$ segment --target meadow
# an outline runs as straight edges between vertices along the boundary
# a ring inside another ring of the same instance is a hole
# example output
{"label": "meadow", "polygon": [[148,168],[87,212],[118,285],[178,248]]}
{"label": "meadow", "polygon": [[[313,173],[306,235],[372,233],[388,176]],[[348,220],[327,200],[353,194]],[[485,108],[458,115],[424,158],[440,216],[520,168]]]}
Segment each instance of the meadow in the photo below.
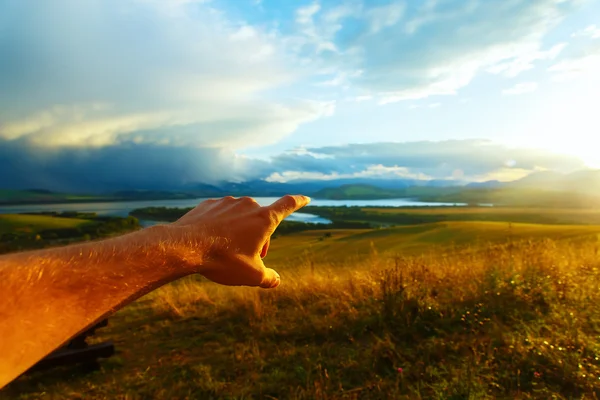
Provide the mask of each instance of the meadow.
{"label": "meadow", "polygon": [[88,220],[77,218],[63,218],[44,215],[3,214],[0,214],[0,233],[19,233],[17,232],[32,233],[50,229],[76,228],[91,222]]}
{"label": "meadow", "polygon": [[[570,213],[556,212],[557,224],[480,220],[474,211],[470,220],[451,220],[365,229],[323,229],[289,233],[274,239],[265,263],[280,272],[283,284],[275,290],[221,287],[194,275],[169,284],[129,305],[110,318],[108,327],[98,331],[95,341],[114,340],[118,354],[101,362],[101,370],[84,374],[71,367],[23,376],[0,392],[0,399],[212,399],[489,399],[600,398],[600,225],[574,223]],[[416,211],[428,215],[436,210]],[[591,217],[581,217],[581,222],[589,222]]]}
{"label": "meadow", "polygon": [[132,217],[123,218],[119,217],[101,217],[93,213],[68,212],[58,213],[47,212],[35,214],[0,214],[0,254],[16,251],[29,250],[68,244],[75,242],[97,239],[123,233],[140,228],[138,220]]}

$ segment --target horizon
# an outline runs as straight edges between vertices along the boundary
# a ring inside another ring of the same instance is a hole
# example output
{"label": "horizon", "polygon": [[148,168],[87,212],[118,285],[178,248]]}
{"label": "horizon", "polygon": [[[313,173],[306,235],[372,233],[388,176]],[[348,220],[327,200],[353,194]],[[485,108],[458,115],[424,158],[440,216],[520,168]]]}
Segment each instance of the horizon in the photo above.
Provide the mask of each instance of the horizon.
{"label": "horizon", "polygon": [[47,4],[16,0],[0,3],[0,94],[0,188],[42,188],[50,190],[183,187],[194,183],[331,181],[345,179],[447,180],[457,182],[514,181],[543,170],[563,173],[600,168],[600,157],[591,144],[597,124],[594,105],[600,103],[600,25],[599,0],[554,0],[502,2],[430,0],[418,5],[408,1],[304,1],[284,4],[271,0],[180,0],[169,2],[146,0],[72,2],[61,0]]}

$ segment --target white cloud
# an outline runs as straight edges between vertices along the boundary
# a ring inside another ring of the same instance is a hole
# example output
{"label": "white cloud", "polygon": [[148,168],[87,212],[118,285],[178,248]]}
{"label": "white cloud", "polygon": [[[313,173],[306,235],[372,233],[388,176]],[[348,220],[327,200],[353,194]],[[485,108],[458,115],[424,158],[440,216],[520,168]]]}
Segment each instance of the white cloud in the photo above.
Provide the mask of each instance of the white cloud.
{"label": "white cloud", "polygon": [[[346,78],[344,87],[356,87],[378,98],[380,104],[439,96],[456,95],[460,89],[471,83],[477,74],[485,71],[510,77],[514,77],[535,67],[537,63],[555,59],[566,48],[566,43],[556,43],[548,48],[542,47],[546,34],[560,23],[565,16],[577,9],[579,2],[574,0],[541,0],[534,2],[527,0],[516,0],[508,2],[470,0],[466,1],[436,1],[430,0],[417,7],[405,7],[405,3],[390,1],[380,7],[346,6],[329,20],[324,17],[329,12],[324,6],[319,9],[318,14],[310,13],[311,18],[301,18],[310,29],[303,28],[304,44],[301,48],[304,59],[320,68],[336,71],[335,76],[343,76],[345,71],[362,70],[362,75]],[[327,83],[341,84],[341,80],[332,80]]]}
{"label": "white cloud", "polygon": [[404,2],[395,1],[390,4],[371,8],[366,13],[366,17],[370,25],[370,33],[377,33],[386,28],[396,25],[402,18],[404,14],[406,6]]}
{"label": "white cloud", "polygon": [[293,181],[330,180],[363,178],[382,179],[404,179],[427,180],[433,179],[432,177],[422,173],[410,171],[408,168],[396,166],[387,167],[379,163],[374,165],[369,165],[363,170],[351,173],[340,173],[336,172],[328,173],[304,171],[292,171],[274,172],[265,179],[268,182],[278,182],[280,183]]}
{"label": "white cloud", "polygon": [[313,23],[313,16],[320,11],[321,7],[318,3],[311,3],[313,4],[297,9],[296,14],[296,22],[303,25],[308,25]]}
{"label": "white cloud", "polygon": [[438,102],[437,103],[421,104],[411,104],[409,107],[410,110],[413,110],[423,108],[427,108],[432,109],[439,108],[442,104]]}
{"label": "white cloud", "polygon": [[470,180],[474,182],[483,182],[492,181],[509,182],[518,180],[524,178],[532,173],[537,170],[532,170],[517,168],[499,168],[501,169],[484,174],[472,176]]}
{"label": "white cloud", "polygon": [[502,91],[502,94],[507,95],[518,95],[523,94],[530,93],[536,90],[538,86],[539,85],[535,82],[522,82],[524,83],[519,83],[514,85],[513,87],[506,89]]}
{"label": "white cloud", "polygon": [[575,38],[580,37],[585,37],[593,39],[597,39],[600,38],[600,28],[595,25],[590,25],[585,28],[581,30],[575,32],[570,36]]}
{"label": "white cloud", "polygon": [[558,43],[548,50],[527,52],[509,61],[499,63],[490,67],[487,71],[493,74],[501,74],[507,77],[512,78],[523,72],[534,68],[534,62],[544,60],[554,60],[563,50],[567,45],[567,43]]}
{"label": "white cloud", "polygon": [[437,142],[427,141],[398,143],[391,142],[383,143],[350,144],[341,146],[315,147],[302,148],[297,151],[280,154],[269,161],[272,171],[268,176],[272,181],[286,181],[302,179],[345,179],[349,178],[412,179],[463,179],[469,181],[473,180],[508,179],[503,177],[513,176],[543,168],[564,171],[572,171],[585,166],[581,160],[571,156],[528,148],[512,148],[488,141],[476,140],[453,140]]}
{"label": "white cloud", "polygon": [[357,96],[345,99],[350,102],[354,102],[359,103],[373,100],[373,96],[369,95],[364,95],[360,96]]}
{"label": "white cloud", "polygon": [[548,68],[548,71],[554,74],[553,80],[560,82],[569,81],[587,73],[594,73],[600,70],[600,48],[598,48],[596,53],[585,54],[580,56],[576,56],[568,58],[557,63]]}
{"label": "white cloud", "polygon": [[22,0],[5,9],[0,4],[0,22],[9,41],[0,41],[0,83],[0,138],[25,141],[44,146],[105,146],[127,142],[211,147],[224,146],[239,148],[274,143],[297,128],[302,123],[331,114],[334,106],[331,102],[294,101],[276,96],[262,97],[261,93],[295,81],[300,75],[277,37],[256,27],[232,23],[210,5],[200,1],[116,0],[81,2],[58,0],[48,3]]}
{"label": "white cloud", "polygon": [[[333,40],[333,36],[336,29],[336,20],[330,20],[331,25],[325,26],[321,23],[317,24],[315,20],[317,16],[321,12],[321,8],[320,4],[315,2],[307,6],[301,7],[296,10],[296,22],[298,26],[298,34],[291,36],[288,40],[289,45],[299,54],[305,52],[307,48],[313,48],[317,55],[328,51],[337,52],[338,50]],[[339,15],[340,18],[344,15]]]}

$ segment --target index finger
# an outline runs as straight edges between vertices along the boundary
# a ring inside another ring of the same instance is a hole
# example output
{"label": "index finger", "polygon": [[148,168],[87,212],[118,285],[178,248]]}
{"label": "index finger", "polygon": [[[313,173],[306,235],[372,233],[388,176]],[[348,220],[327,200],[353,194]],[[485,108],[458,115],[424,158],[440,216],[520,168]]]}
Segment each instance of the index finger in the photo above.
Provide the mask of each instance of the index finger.
{"label": "index finger", "polygon": [[286,195],[275,202],[266,208],[273,212],[276,217],[278,224],[294,212],[309,204],[311,200],[309,197],[301,195]]}

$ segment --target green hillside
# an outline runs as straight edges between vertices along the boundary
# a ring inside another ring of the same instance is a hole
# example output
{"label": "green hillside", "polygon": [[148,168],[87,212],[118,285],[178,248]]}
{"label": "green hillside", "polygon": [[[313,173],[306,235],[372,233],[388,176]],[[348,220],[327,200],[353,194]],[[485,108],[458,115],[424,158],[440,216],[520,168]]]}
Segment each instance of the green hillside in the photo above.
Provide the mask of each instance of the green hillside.
{"label": "green hillside", "polygon": [[102,201],[108,198],[104,196],[71,194],[54,192],[43,190],[10,190],[0,189],[0,205],[19,204],[38,204],[51,203],[74,202],[79,202]]}
{"label": "green hillside", "polygon": [[17,251],[30,250],[63,245],[79,241],[91,240],[125,233],[140,228],[139,221],[133,217],[101,217],[93,213],[63,212],[65,213],[22,214],[0,214],[0,254]]}
{"label": "green hillside", "polygon": [[426,187],[414,186],[406,188],[386,189],[375,185],[357,184],[350,184],[338,187],[323,189],[313,194],[314,198],[337,200],[362,200],[400,198],[411,198],[427,202],[479,204],[493,204],[503,206],[524,207],[566,207],[587,208],[600,206],[600,195],[592,191],[585,192],[574,190],[572,185],[565,189],[559,189],[563,186],[552,189],[548,188],[528,187],[524,185],[513,185],[499,188],[449,187]]}
{"label": "green hillside", "polygon": [[563,208],[568,207],[587,208],[600,207],[600,197],[598,194],[580,193],[569,190],[556,190],[522,187],[504,187],[502,188],[464,188],[457,192],[453,193],[442,193],[431,195],[425,195],[420,197],[421,201],[442,202],[452,202],[474,204],[491,204],[509,206],[544,207]]}
{"label": "green hillside", "polygon": [[554,208],[532,207],[312,207],[304,208],[305,212],[315,214],[334,221],[349,221],[368,222],[374,225],[411,225],[425,223],[456,221],[487,221],[544,224],[567,224],[600,225],[600,208]]}
{"label": "green hillside", "polygon": [[71,228],[75,228],[92,223],[90,220],[74,218],[64,218],[52,216],[40,215],[1,214],[0,215],[0,234],[5,233],[16,233],[21,232],[34,233],[45,230],[49,230]]}
{"label": "green hillside", "polygon": [[478,222],[474,221],[460,222],[452,221],[370,230],[325,230],[301,232],[279,237],[272,241],[268,262],[275,266],[296,265],[298,260],[333,263],[346,263],[350,260],[364,259],[376,252],[382,256],[391,257],[398,255],[419,255],[425,253],[453,250],[458,246],[471,246],[522,240],[552,238],[550,239],[596,238],[600,231],[600,225],[589,226],[575,225],[550,225],[497,222]]}

